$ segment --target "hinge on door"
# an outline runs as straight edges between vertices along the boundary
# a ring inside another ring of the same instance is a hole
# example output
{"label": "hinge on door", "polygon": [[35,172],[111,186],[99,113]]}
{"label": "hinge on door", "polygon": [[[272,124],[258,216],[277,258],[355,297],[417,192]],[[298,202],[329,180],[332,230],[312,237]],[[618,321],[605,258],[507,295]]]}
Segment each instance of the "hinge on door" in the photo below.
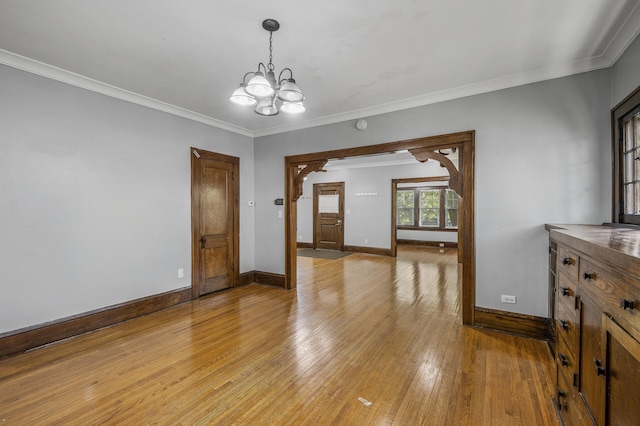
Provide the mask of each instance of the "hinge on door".
{"label": "hinge on door", "polygon": [[232,272],[235,272],[235,263],[232,262],[231,267]]}

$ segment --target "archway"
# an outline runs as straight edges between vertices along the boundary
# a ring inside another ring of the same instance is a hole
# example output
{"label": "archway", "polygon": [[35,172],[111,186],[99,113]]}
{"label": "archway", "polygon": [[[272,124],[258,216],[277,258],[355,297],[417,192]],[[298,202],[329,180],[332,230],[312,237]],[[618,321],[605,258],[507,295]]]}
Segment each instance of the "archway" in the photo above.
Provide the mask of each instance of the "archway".
{"label": "archway", "polygon": [[[462,265],[462,319],[464,324],[474,325],[475,291],[475,254],[474,203],[475,147],[475,130],[456,133],[394,142],[382,144],[290,156],[285,156],[285,288],[293,290],[296,286],[296,268],[297,199],[302,195],[302,184],[305,176],[313,172],[321,171],[329,159],[394,152],[401,150],[409,150],[419,162],[431,159],[438,161],[448,169],[451,176],[451,186],[461,197],[458,243],[460,250],[460,258]],[[459,170],[452,164],[447,163],[448,159],[437,152],[439,149],[457,148],[459,153]]]}

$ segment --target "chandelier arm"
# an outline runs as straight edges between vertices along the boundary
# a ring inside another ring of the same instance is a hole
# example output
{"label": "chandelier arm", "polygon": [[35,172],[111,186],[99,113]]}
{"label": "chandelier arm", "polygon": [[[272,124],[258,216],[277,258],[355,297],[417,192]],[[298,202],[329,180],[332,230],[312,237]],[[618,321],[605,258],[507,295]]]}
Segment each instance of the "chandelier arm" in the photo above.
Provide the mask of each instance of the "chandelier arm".
{"label": "chandelier arm", "polygon": [[247,72],[244,76],[242,82],[243,84],[247,84],[246,83],[247,76],[252,75],[252,76],[255,75],[255,72],[249,71],[251,72]]}
{"label": "chandelier arm", "polygon": [[289,68],[284,68],[280,73],[278,78],[278,82],[281,84],[284,79],[282,79],[282,75],[285,71],[289,71],[290,75],[290,78],[293,79],[293,73],[291,69]]}
{"label": "chandelier arm", "polygon": [[264,71],[263,75],[266,75],[267,73],[267,69],[265,65],[263,64],[265,63],[260,62],[258,65],[258,71],[256,72],[261,72],[260,70],[261,66]]}

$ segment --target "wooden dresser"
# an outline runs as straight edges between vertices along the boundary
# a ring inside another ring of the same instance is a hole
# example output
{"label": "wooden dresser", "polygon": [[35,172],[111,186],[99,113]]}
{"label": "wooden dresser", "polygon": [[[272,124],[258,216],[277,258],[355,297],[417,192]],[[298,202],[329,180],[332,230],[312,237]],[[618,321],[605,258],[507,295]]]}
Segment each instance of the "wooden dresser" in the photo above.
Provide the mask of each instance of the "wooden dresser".
{"label": "wooden dresser", "polygon": [[555,271],[554,312],[550,316],[555,319],[555,355],[557,367],[557,391],[555,402],[564,425],[640,425],[640,230],[605,226],[573,225],[547,225],[550,235],[550,247],[555,249]]}

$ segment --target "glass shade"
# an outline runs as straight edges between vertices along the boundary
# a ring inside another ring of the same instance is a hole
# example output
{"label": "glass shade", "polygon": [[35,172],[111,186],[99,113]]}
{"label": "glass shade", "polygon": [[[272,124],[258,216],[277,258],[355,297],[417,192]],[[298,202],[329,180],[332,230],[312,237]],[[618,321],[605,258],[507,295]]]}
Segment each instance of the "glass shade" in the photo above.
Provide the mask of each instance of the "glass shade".
{"label": "glass shade", "polygon": [[275,90],[270,84],[266,78],[260,73],[256,73],[256,75],[250,79],[245,89],[246,92],[251,95],[259,98],[266,97],[274,95]]}
{"label": "glass shade", "polygon": [[280,109],[284,112],[294,114],[301,113],[305,111],[306,110],[302,102],[284,102]]}
{"label": "glass shade", "polygon": [[238,105],[247,106],[256,105],[257,101],[254,97],[248,94],[245,90],[245,85],[241,83],[240,87],[235,90],[229,99],[232,102]]}
{"label": "glass shade", "polygon": [[279,111],[275,104],[275,97],[271,96],[266,98],[259,101],[255,109],[255,112],[260,115],[266,116],[270,116],[277,115]]}
{"label": "glass shade", "polygon": [[298,102],[302,101],[304,97],[300,89],[296,83],[294,79],[288,79],[282,86],[279,91],[278,96],[280,99],[286,102]]}

